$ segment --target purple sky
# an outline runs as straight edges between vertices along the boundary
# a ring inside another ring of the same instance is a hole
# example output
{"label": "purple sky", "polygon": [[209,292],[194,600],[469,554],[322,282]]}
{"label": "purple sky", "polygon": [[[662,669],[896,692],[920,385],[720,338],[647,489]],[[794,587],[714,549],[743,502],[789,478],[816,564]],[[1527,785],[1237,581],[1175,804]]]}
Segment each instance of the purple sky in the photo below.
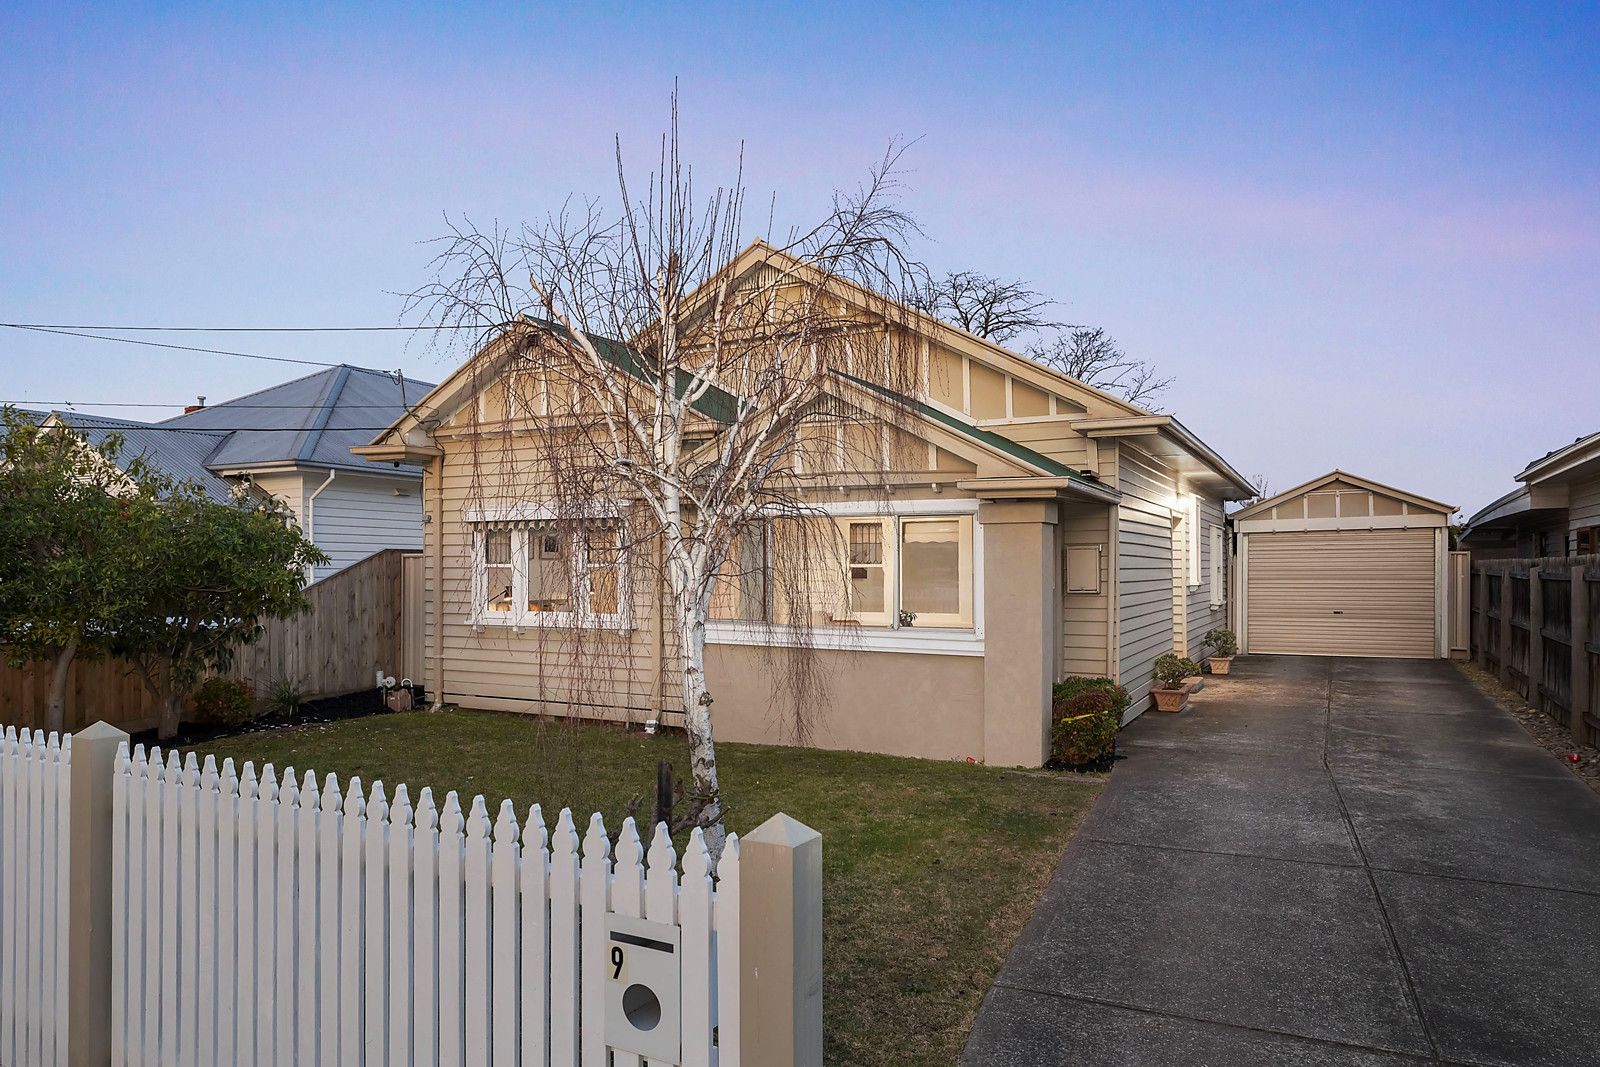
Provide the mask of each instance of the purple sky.
{"label": "purple sky", "polygon": [[[752,202],[777,194],[780,219],[806,220],[834,187],[854,183],[893,137],[921,138],[908,157],[906,205],[924,222],[930,264],[1025,278],[1062,301],[1062,317],[1106,326],[1129,350],[1179,378],[1165,404],[1239,468],[1284,488],[1338,466],[1473,510],[1507,489],[1524,462],[1600,425],[1600,8],[1379,5],[1316,13],[1224,4],[1198,14],[1107,5],[842,8],[775,3],[744,8],[571,9],[343,5],[339,11],[7,8],[0,15],[0,321],[215,326],[394,324],[403,292],[420,285],[443,212],[510,221],[541,216],[571,194],[613,196],[612,136],[643,165],[653,156],[673,78],[681,79],[686,148],[705,183],[725,178],[742,139]],[[0,330],[0,400],[182,404],[197,393],[221,400],[300,373],[282,365]],[[200,335],[179,343],[388,367],[437,381],[450,365],[401,334]],[[83,409],[155,417],[158,409]]]}

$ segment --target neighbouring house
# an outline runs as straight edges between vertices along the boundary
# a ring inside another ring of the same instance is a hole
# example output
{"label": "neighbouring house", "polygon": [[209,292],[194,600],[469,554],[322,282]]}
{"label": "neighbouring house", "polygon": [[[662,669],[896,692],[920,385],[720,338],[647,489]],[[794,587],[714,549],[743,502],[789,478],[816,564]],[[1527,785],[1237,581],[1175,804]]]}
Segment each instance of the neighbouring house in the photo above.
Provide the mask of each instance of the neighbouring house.
{"label": "neighbouring house", "polygon": [[1596,432],[1531,462],[1516,478],[1520,486],[1481,509],[1468,520],[1460,534],[1461,546],[1470,552],[1474,561],[1501,558],[1540,558],[1600,554],[1600,432]]}
{"label": "neighbouring house", "polygon": [[122,436],[121,455],[125,461],[140,455],[170,477],[197,483],[213,500],[226,501],[247,484],[278,498],[288,507],[304,532],[331,560],[313,571],[312,578],[323,578],[385,548],[421,549],[422,541],[421,468],[412,465],[369,462],[352,456],[350,447],[370,441],[375,428],[390,424],[433,387],[430,383],[398,379],[392,372],[340,365],[216,405],[196,404],[180,416],[153,423],[88,415],[75,411],[51,411],[43,425],[68,428],[97,445],[113,432]]}
{"label": "neighbouring house", "polygon": [[1449,519],[1455,507],[1336,469],[1321,477],[1255,503],[1230,515],[1237,536],[1236,615],[1240,650],[1247,653],[1375,657],[1442,658],[1451,654]]}
{"label": "neighbouring house", "polygon": [[[1130,718],[1150,705],[1152,662],[1170,649],[1199,658],[1205,632],[1228,622],[1225,503],[1254,496],[1246,479],[1172,415],[1152,413],[953,327],[911,316],[924,342],[923,396],[904,398],[902,422],[859,440],[850,423],[823,432],[816,507],[839,525],[839,539],[862,550],[838,581],[871,583],[881,594],[870,610],[826,618],[802,636],[775,621],[770,596],[744,588],[762,565],[742,566],[716,595],[706,657],[719,739],[752,742],[788,741],[774,701],[777,647],[805,642],[825,688],[808,742],[823,747],[1037,767],[1048,756],[1051,682],[1071,674],[1119,678],[1134,698]],[[586,553],[580,538],[566,546],[525,474],[537,464],[541,412],[510,388],[506,354],[488,344],[358,455],[423,467],[425,510],[426,687],[438,700],[477,708],[674,723],[677,694],[663,651],[668,639],[654,582],[620,574],[575,591],[550,576],[566,552]],[[603,669],[603,679],[575,680],[566,664],[581,646]],[[757,241],[731,265],[735,272],[758,269],[780,254]],[[911,620],[901,609],[913,589],[942,605]],[[847,407],[866,384],[839,377],[836,402]],[[483,457],[491,439],[510,452],[489,463]],[[862,473],[887,491],[861,492]]]}

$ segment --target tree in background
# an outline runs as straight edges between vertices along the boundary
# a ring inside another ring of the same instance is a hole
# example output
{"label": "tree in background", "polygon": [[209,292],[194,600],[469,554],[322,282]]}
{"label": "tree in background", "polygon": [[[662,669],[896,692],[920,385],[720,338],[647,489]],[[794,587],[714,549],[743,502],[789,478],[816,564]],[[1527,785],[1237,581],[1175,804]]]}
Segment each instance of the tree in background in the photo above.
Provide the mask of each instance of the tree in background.
{"label": "tree in background", "polygon": [[1103,328],[1072,325],[1049,318],[1048,309],[1056,304],[1022,280],[1007,280],[965,270],[928,281],[919,295],[918,308],[973,334],[1002,345],[1020,337],[1028,339],[1024,354],[1075,379],[1147,408],[1173,383],[1174,378],[1160,376],[1152,363],[1128,355]]}
{"label": "tree in background", "polygon": [[185,699],[207,674],[231,668],[241,646],[260,638],[264,621],[290,617],[309,606],[303,593],[308,568],[328,558],[304,537],[289,515],[274,501],[247,493],[231,504],[212,501],[194,486],[180,486],[167,493],[158,508],[141,511],[123,530],[141,560],[140,581],[115,620],[111,650],[131,662],[158,706],[158,736],[166,739],[178,733]]}
{"label": "tree in background", "polygon": [[1086,384],[1121,397],[1129,402],[1154,409],[1155,400],[1175,381],[1170,377],[1160,377],[1152,364],[1127,355],[1103,328],[1074,327],[1057,334],[1046,341],[1030,344],[1025,351],[1029,357]]}
{"label": "tree in background", "polygon": [[107,653],[115,623],[138,601],[147,570],[124,533],[131,526],[148,522],[156,505],[159,481],[141,459],[120,468],[115,460],[122,441],[113,434],[95,448],[73,433],[41,427],[11,407],[0,411],[0,645],[9,664],[19,667],[34,659],[53,663],[45,723],[48,730],[65,729],[65,699],[70,670],[75,660],[97,658]]}

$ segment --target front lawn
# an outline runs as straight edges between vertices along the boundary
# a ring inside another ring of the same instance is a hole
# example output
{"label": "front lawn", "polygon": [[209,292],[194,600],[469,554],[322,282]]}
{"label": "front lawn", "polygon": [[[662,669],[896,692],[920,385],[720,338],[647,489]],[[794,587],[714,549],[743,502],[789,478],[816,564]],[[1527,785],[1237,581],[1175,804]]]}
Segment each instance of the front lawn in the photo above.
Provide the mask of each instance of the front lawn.
{"label": "front lawn", "polygon": [[[824,834],[826,1062],[831,1065],[954,1064],[980,1000],[1039,895],[1062,849],[1099,789],[1093,782],[1050,774],[1015,772],[961,764],[766,746],[720,744],[717,750],[731,829],[744,834],[781,809]],[[650,737],[600,726],[543,723],[526,717],[462,711],[398,714],[228,738],[197,747],[198,752],[337,774],[420,788],[490,799],[512,798],[520,815],[537,800],[551,821],[563,805],[580,817],[599,809],[613,827],[632,796],[647,796],[640,812],[649,813],[657,759],[671,759],[680,773],[688,768],[681,736]]]}

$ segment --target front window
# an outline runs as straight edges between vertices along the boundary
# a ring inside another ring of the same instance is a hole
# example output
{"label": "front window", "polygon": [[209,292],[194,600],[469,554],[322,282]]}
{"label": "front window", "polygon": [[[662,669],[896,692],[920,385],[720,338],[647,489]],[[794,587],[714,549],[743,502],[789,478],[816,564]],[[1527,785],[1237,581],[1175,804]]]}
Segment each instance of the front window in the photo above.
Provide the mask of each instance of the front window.
{"label": "front window", "polygon": [[873,516],[778,520],[741,536],[719,574],[712,598],[713,619],[780,624],[810,621],[815,625],[886,628],[972,628],[974,616],[973,518],[969,515],[940,516]]}
{"label": "front window", "polygon": [[583,523],[568,531],[548,522],[502,525],[481,524],[473,533],[474,579],[473,614],[478,623],[511,625],[570,624],[617,626],[624,624],[626,562],[617,525],[611,522]]}

